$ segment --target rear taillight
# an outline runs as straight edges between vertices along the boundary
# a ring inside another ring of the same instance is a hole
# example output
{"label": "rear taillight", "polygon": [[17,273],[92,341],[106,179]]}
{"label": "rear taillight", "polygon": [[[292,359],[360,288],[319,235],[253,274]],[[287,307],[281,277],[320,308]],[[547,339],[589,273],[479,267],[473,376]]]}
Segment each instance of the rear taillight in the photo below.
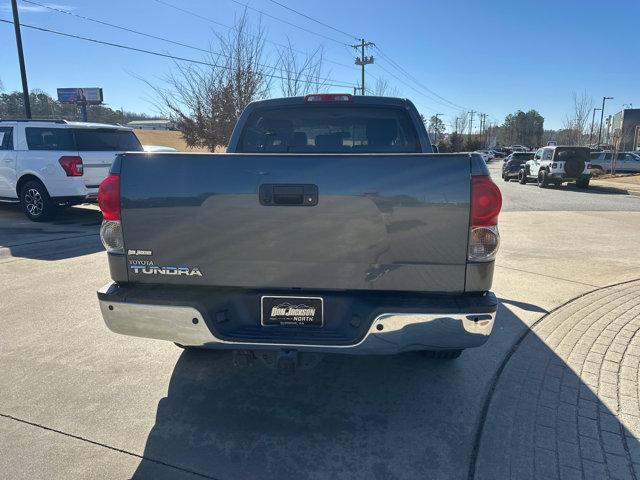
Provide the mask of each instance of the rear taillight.
{"label": "rear taillight", "polygon": [[67,176],[83,176],[83,165],[82,158],[78,156],[63,156],[59,158],[59,162],[65,172]]}
{"label": "rear taillight", "polygon": [[351,94],[309,94],[304,97],[305,102],[349,102],[353,99]]}
{"label": "rear taillight", "polygon": [[471,198],[469,243],[467,260],[476,262],[489,261],[494,259],[499,246],[499,234],[497,226],[498,216],[502,206],[502,197],[499,189],[489,177],[475,176],[471,180]]}
{"label": "rear taillight", "polygon": [[101,226],[100,233],[101,240],[108,253],[124,253],[124,245],[120,217],[120,180],[119,175],[110,175],[99,185],[98,196],[98,203],[104,219]]}
{"label": "rear taillight", "polygon": [[98,201],[99,207],[102,212],[104,220],[120,220],[120,180],[119,175],[110,175],[99,185],[98,196]]}

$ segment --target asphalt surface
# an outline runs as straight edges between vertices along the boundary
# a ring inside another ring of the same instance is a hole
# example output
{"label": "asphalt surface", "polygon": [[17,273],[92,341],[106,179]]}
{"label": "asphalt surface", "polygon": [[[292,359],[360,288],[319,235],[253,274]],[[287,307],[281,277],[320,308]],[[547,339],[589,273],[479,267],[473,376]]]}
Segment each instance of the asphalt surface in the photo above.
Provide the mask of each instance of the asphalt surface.
{"label": "asphalt surface", "polygon": [[504,205],[503,212],[526,211],[640,211],[640,198],[620,193],[614,189],[601,187],[591,187],[585,190],[576,188],[573,183],[566,183],[559,187],[539,188],[535,182],[528,183],[524,185],[519,184],[517,180],[503,181],[501,177],[501,159],[497,159],[489,164],[492,176],[500,188],[503,195]]}
{"label": "asphalt surface", "polygon": [[41,225],[26,221],[17,207],[0,205],[0,362],[0,470],[6,478],[169,478],[352,479],[475,478],[484,412],[503,362],[524,333],[546,313],[574,297],[616,282],[640,278],[637,237],[640,226],[640,199],[606,191],[578,191],[571,188],[547,189],[504,182],[495,174],[498,164],[490,165],[504,195],[504,212],[501,217],[502,244],[494,278],[494,290],[502,302],[493,336],[485,346],[466,352],[454,362],[427,360],[415,354],[392,357],[327,356],[318,367],[286,378],[262,367],[235,368],[229,353],[183,351],[169,343],[114,335],[103,326],[94,292],[109,280],[106,258],[98,239],[99,212],[93,207],[72,207],[51,224]]}

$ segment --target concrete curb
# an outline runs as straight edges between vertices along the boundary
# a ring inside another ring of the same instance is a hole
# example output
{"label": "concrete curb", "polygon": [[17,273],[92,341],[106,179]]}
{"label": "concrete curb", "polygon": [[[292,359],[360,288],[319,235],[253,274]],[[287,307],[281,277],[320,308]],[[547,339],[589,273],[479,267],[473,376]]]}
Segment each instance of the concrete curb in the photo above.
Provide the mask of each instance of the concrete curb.
{"label": "concrete curb", "polygon": [[626,184],[619,182],[615,182],[604,180],[593,180],[589,183],[591,188],[595,188],[601,190],[607,190],[629,195],[632,196],[636,196],[640,197],[640,186],[633,185],[629,186]]}

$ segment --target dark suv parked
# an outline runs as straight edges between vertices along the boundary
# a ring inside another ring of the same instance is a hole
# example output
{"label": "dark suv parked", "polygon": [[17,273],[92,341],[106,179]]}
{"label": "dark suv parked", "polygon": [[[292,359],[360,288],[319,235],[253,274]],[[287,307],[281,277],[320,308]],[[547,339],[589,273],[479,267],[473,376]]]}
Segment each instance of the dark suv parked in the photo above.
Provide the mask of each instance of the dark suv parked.
{"label": "dark suv parked", "polygon": [[533,159],[535,152],[514,152],[506,157],[503,164],[502,169],[502,177],[504,181],[508,181],[511,179],[518,179],[518,173],[522,166],[529,160]]}

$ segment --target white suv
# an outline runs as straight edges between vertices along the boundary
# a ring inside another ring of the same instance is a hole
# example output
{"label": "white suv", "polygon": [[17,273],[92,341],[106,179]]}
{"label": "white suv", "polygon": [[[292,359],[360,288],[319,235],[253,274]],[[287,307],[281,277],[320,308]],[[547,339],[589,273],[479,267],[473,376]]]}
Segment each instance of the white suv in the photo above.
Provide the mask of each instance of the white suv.
{"label": "white suv", "polygon": [[128,151],[143,151],[142,147],[132,129],[113,125],[60,121],[28,120],[0,121],[0,201],[20,202],[27,217],[34,221],[45,221],[53,218],[60,206],[68,206],[96,199],[99,185],[107,176],[116,154]]}
{"label": "white suv", "polygon": [[552,184],[558,186],[564,182],[574,182],[578,188],[588,188],[590,180],[590,149],[586,147],[572,146],[549,146],[538,149],[533,159],[526,162],[518,173],[519,183],[524,184],[531,180],[537,181],[539,187],[544,188]]}

